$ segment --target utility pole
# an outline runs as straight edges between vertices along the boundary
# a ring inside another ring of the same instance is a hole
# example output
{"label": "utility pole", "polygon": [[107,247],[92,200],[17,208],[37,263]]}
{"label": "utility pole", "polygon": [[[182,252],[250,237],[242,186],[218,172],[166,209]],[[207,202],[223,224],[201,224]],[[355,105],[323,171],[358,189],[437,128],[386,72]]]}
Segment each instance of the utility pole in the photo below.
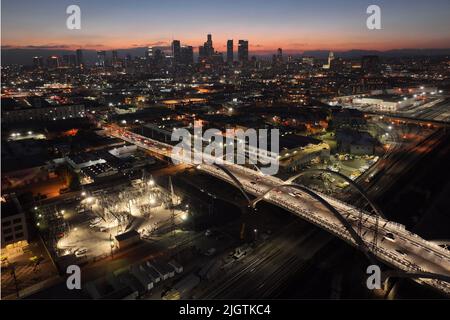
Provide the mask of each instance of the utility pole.
{"label": "utility pole", "polygon": [[16,295],[18,299],[20,297],[19,293],[19,289],[17,279],[15,270],[16,268],[14,264],[11,264],[11,274],[13,277],[14,282],[16,291]]}

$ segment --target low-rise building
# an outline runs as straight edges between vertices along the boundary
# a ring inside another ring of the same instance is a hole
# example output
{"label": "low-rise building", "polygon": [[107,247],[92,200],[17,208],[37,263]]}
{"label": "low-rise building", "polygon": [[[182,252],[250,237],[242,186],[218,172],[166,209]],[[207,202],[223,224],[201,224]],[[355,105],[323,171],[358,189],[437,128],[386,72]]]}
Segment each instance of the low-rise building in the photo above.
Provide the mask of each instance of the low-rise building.
{"label": "low-rise building", "polygon": [[345,153],[349,153],[355,155],[373,155],[375,151],[375,147],[377,142],[368,132],[345,129],[343,130],[337,130],[336,133],[337,147],[339,152]]}
{"label": "low-rise building", "polygon": [[15,195],[16,194],[10,194],[3,197],[1,201],[1,240],[2,256],[14,256],[22,253],[22,248],[28,245],[29,236],[26,216],[19,201]]}

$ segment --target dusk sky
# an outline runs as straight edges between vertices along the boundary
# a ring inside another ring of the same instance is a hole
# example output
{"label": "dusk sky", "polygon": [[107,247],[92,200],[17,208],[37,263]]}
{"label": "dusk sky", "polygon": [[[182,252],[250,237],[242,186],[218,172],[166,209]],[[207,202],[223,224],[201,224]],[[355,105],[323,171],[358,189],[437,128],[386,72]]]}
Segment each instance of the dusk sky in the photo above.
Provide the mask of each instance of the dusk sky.
{"label": "dusk sky", "polygon": [[[173,39],[179,39],[184,44],[199,46],[205,39],[207,33],[212,33],[216,50],[224,52],[227,39],[249,39],[251,51],[272,51],[279,47],[287,51],[301,52],[305,50],[328,49],[334,50],[363,49],[384,50],[406,48],[450,48],[450,0],[389,0],[385,1],[365,0],[280,0],[272,1],[250,0],[184,0],[107,0],[56,0],[3,0],[2,5],[2,47],[29,47],[104,49],[139,47],[151,45],[166,45]],[[382,10],[382,30],[371,31],[366,28],[366,8],[371,4],[378,4]],[[66,6],[76,4],[81,7],[82,17],[81,30],[67,30],[66,25]]]}

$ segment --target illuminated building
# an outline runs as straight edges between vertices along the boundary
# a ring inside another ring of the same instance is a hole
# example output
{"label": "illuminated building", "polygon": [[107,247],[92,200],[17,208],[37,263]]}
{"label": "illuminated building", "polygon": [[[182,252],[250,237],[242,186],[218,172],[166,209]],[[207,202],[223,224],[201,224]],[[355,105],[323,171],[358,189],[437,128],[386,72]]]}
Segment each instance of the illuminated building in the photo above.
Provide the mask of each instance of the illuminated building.
{"label": "illuminated building", "polygon": [[47,65],[49,69],[54,69],[58,68],[60,64],[59,57],[57,56],[49,56],[47,60]]}
{"label": "illuminated building", "polygon": [[103,67],[107,66],[106,65],[106,51],[97,51],[97,65]]}
{"label": "illuminated building", "polygon": [[33,58],[33,64],[34,68],[43,68],[44,64],[42,56],[36,56],[34,57]]}

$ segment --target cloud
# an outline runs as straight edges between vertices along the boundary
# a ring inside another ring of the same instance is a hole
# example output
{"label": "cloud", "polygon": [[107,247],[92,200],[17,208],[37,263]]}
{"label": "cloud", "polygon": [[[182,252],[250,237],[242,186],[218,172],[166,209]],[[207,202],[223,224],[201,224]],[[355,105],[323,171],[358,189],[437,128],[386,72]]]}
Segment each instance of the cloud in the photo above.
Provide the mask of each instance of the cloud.
{"label": "cloud", "polygon": [[294,43],[296,42],[288,44],[288,47],[304,47],[308,46],[308,43]]}
{"label": "cloud", "polygon": [[155,42],[149,43],[148,46],[164,46],[169,45],[169,43],[165,41],[157,41]]}
{"label": "cloud", "polygon": [[69,49],[70,47],[69,45],[55,44],[50,44],[48,45],[28,45],[24,46],[18,45],[2,45],[2,49],[45,49],[49,50],[56,49]]}

